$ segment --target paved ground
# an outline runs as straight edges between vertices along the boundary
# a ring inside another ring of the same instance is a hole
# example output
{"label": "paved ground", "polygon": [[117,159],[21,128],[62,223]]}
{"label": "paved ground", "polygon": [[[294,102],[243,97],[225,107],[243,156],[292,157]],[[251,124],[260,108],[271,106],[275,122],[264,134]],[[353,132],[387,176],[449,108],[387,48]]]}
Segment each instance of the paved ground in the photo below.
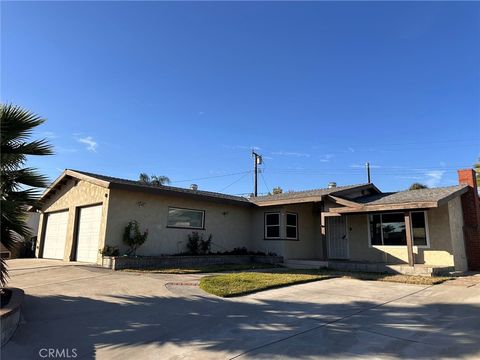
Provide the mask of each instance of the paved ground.
{"label": "paved ground", "polygon": [[10,260],[11,276],[10,286],[22,287],[26,292],[22,323],[12,339],[2,350],[2,359],[38,359],[40,349],[49,348],[76,350],[77,359],[233,359],[367,359],[480,359],[480,279],[478,275],[431,287],[341,279],[334,279],[268,291],[239,298],[225,300],[205,294],[195,286],[175,285],[170,283],[195,283],[202,275],[159,275],[116,272],[89,266],[65,265],[54,260]]}

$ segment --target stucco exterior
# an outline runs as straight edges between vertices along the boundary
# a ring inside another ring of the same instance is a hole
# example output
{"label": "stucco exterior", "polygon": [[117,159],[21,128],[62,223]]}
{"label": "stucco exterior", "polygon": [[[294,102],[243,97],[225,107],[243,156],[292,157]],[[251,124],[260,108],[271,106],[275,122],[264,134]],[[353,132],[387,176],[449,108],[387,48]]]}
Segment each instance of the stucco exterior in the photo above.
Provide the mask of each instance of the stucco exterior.
{"label": "stucco exterior", "polygon": [[[46,219],[49,214],[61,211],[68,211],[67,231],[63,261],[75,261],[77,224],[80,210],[84,206],[102,205],[98,250],[106,245],[118,247],[123,255],[127,249],[122,240],[124,229],[131,220],[138,221],[142,230],[149,229],[148,239],[137,251],[138,255],[153,256],[178,254],[186,251],[188,235],[195,231],[203,235],[206,240],[212,234],[211,252],[222,252],[244,247],[250,250],[276,254],[287,259],[317,259],[328,260],[328,244],[325,223],[326,216],[345,216],[348,244],[348,260],[357,261],[380,262],[395,264],[408,262],[407,246],[371,246],[369,240],[368,212],[339,214],[338,210],[351,204],[348,200],[331,197],[321,200],[317,197],[306,203],[302,197],[298,203],[266,204],[261,206],[245,199],[225,196],[205,192],[201,193],[147,187],[120,181],[112,186],[110,180],[78,173],[67,171],[64,177],[60,177],[44,199],[39,224],[36,255],[42,257]],[[446,203],[426,209],[428,240],[427,246],[413,246],[415,263],[431,266],[454,266],[458,270],[467,270],[463,228],[464,220],[460,196],[452,196]],[[202,210],[205,214],[203,229],[168,227],[168,207]],[[269,212],[280,212],[280,239],[265,239],[265,214]],[[297,213],[298,239],[286,239],[286,213]],[[365,191],[352,190],[350,196],[363,195]],[[97,263],[101,263],[100,252],[97,257]]]}
{"label": "stucco exterior", "polygon": [[[63,187],[44,202],[39,222],[38,239],[43,239],[46,218],[49,213],[60,211],[68,211],[68,215],[67,236],[65,246],[64,261],[69,261],[74,253],[75,237],[75,227],[78,209],[84,206],[102,204],[102,216],[99,240],[99,249],[103,247],[107,225],[106,223],[109,199],[109,189],[94,184],[83,180],[70,179]],[[37,241],[36,256],[41,256],[43,248],[43,241]],[[97,261],[100,262],[100,253]]]}
{"label": "stucco exterior", "polygon": [[[426,211],[427,217],[429,240],[428,246],[424,247],[414,246],[415,263],[431,266],[454,266],[458,270],[466,270],[466,264],[465,250],[463,244],[463,239],[462,226],[463,222],[460,202],[458,197],[437,208],[433,208]],[[369,241],[368,222],[368,215],[364,214],[356,214],[354,215],[347,215],[347,220],[349,247],[350,260],[357,261],[384,262],[392,264],[403,263],[408,262],[408,254],[406,246],[371,246]]]}
{"label": "stucco exterior", "polygon": [[[280,206],[257,208],[253,210],[252,235],[253,249],[267,253],[274,253],[287,259],[317,259],[323,257],[321,236],[320,217],[320,213],[318,205],[313,203],[305,203]],[[271,212],[280,212],[280,239],[265,239],[265,214]],[[286,239],[285,230],[286,213],[293,213],[297,214],[298,231],[298,239],[294,240]]]}
{"label": "stucco exterior", "polygon": [[[129,221],[134,220],[138,221],[142,230],[149,229],[148,240],[137,251],[137,255],[157,255],[174,254],[186,251],[187,235],[197,230],[206,240],[211,233],[212,237],[212,251],[220,251],[231,250],[237,247],[243,247],[252,248],[251,226],[252,214],[249,207],[224,204],[213,201],[197,200],[183,197],[149,194],[140,192],[112,189],[110,193],[108,220],[108,226],[106,234],[106,245],[119,247],[122,251],[126,249],[122,242],[123,232]],[[174,207],[201,210],[205,210],[205,230],[173,228],[167,227],[168,207]]]}
{"label": "stucco exterior", "polygon": [[465,245],[463,229],[464,220],[463,217],[461,198],[457,197],[448,202],[448,206],[449,212],[450,234],[452,242],[453,255],[454,259],[455,265],[456,270],[461,271],[466,271],[468,268],[467,258],[465,249]]}

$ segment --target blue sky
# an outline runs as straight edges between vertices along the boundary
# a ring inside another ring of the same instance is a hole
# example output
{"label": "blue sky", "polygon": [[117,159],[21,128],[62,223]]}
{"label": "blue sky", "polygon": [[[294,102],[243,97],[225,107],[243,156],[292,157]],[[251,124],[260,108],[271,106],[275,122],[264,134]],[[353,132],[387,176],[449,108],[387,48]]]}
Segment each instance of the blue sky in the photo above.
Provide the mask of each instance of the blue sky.
{"label": "blue sky", "polygon": [[70,168],[134,179],[142,172],[169,176],[177,187],[196,182],[201,189],[239,194],[253,191],[251,148],[255,146],[265,159],[259,190],[262,194],[277,185],[289,191],[325,187],[330,180],[340,185],[366,182],[364,162],[371,162],[374,183],[385,191],[405,189],[413,182],[422,182],[432,186],[445,186],[458,183],[455,168],[471,166],[480,155],[480,4],[473,2],[304,2],[300,3],[248,2],[177,3],[161,2],[2,2],[1,101],[20,105],[48,119],[35,135],[48,138],[55,147],[56,156],[30,159],[29,165],[36,166],[53,179],[65,168]]}

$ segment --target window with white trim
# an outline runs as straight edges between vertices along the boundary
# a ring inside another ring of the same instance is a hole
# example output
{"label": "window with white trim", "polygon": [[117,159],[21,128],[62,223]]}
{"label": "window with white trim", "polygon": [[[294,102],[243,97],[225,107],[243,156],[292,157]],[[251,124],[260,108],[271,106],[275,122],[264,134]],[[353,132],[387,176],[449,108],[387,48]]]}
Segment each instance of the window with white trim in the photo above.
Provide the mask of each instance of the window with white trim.
{"label": "window with white trim", "polygon": [[272,213],[274,212],[270,213],[265,213],[265,238],[268,239],[276,239],[280,238],[280,213],[278,212]]}
{"label": "window with white trim", "polygon": [[182,228],[203,229],[205,220],[205,211],[201,210],[189,209],[170,207],[169,206],[168,211],[167,227]]}
{"label": "window with white trim", "polygon": [[[405,217],[404,213],[383,213],[379,214],[371,214],[368,216],[369,222],[370,244],[373,246],[378,245],[401,246],[406,246],[406,240]],[[414,246],[428,246],[428,235],[426,213],[423,211],[411,212],[411,223]]]}
{"label": "window with white trim", "polygon": [[297,224],[298,217],[296,213],[286,213],[286,238],[289,239],[297,239],[298,237],[298,222]]}

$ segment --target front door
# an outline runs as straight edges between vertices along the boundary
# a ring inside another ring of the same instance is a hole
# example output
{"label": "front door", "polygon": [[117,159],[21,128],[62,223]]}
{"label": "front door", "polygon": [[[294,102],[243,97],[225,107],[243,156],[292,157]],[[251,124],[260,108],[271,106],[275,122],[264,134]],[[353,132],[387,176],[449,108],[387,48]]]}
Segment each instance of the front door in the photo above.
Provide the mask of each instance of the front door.
{"label": "front door", "polygon": [[333,216],[331,217],[327,217],[327,227],[326,231],[328,243],[328,255],[329,259],[349,259],[348,244],[348,240],[346,222],[346,216]]}

